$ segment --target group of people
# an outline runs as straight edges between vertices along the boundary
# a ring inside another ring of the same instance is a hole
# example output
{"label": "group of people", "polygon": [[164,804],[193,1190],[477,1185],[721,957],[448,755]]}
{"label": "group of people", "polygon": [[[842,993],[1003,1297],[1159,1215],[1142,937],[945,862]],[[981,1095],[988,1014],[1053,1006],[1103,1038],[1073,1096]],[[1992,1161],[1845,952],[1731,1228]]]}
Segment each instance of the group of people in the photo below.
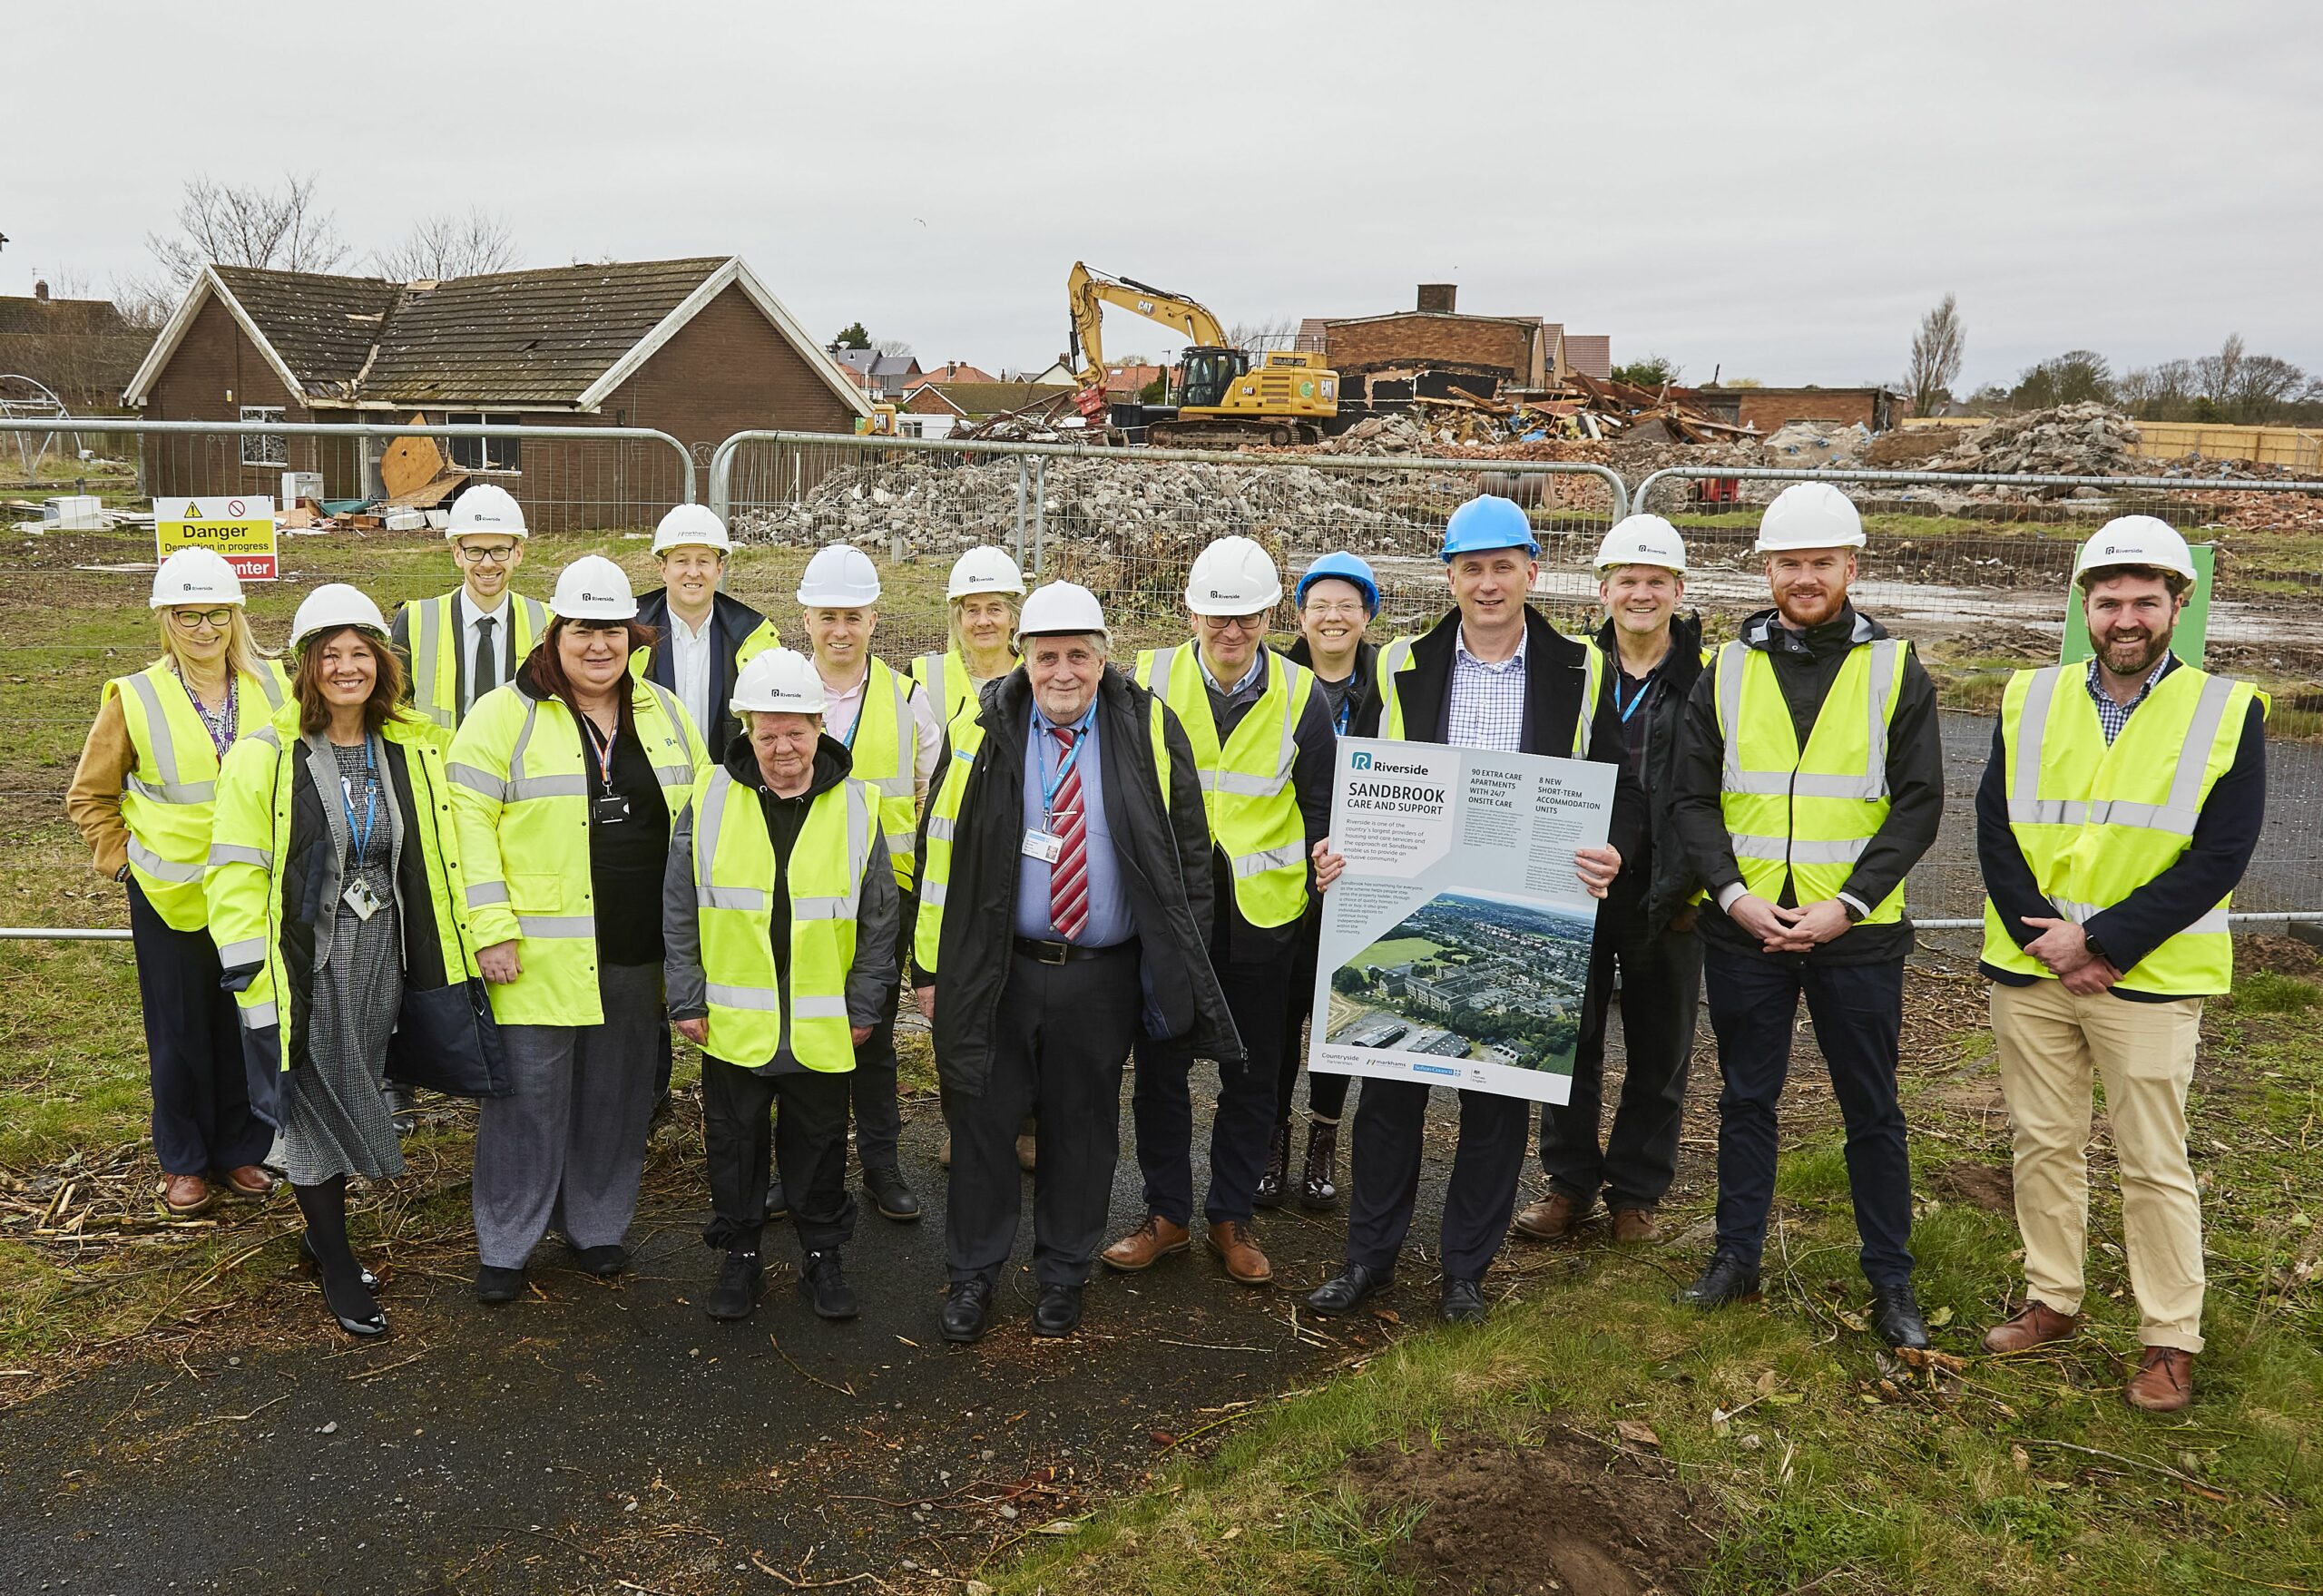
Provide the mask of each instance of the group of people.
{"label": "group of people", "polygon": [[[1716,1244],[1680,1301],[1708,1308],[1755,1298],[1776,1176],[1777,1112],[1802,997],[1838,1102],[1873,1328],[1897,1348],[1930,1345],[1914,1289],[1906,1126],[1897,1087],[1909,871],[1936,838],[1945,800],[1935,690],[1909,647],[1852,605],[1862,521],[1837,488],[1801,483],[1768,507],[1756,539],[1773,602],[1713,650],[1685,610],[1686,546],[1666,520],[1632,515],[1607,533],[1594,562],[1605,620],[1593,637],[1566,636],[1529,606],[1541,546],[1520,505],[1483,495],[1449,517],[1441,552],[1452,604],[1420,634],[1375,640],[1380,584],[1359,556],[1327,554],[1296,582],[1297,641],[1268,647],[1284,583],[1259,543],[1222,537],[1188,572],[1184,641],[1118,660],[1099,597],[1068,582],[1031,591],[1005,551],[971,549],[950,573],[951,646],[897,671],[873,655],[880,574],[852,545],[820,549],[798,587],[803,651],[720,587],[729,540],[710,510],[678,506],[653,538],[665,586],[640,598],[609,559],[573,560],[545,607],[512,591],[526,531],[513,498],[472,487],[451,514],[462,588],[384,619],[360,592],[326,583],[301,603],[282,662],[256,647],[230,568],[199,550],[172,555],[154,579],[163,657],[107,686],[70,801],[99,869],[126,883],[152,1058],[161,1206],[173,1214],[270,1191],[270,1142],[307,1219],[301,1252],[350,1334],[387,1327],[345,1227],[346,1179],[397,1175],[396,1083],[442,1079],[412,1053],[441,1044],[484,1059],[474,1184],[480,1300],[514,1301],[537,1244],[554,1231],[587,1271],[619,1274],[673,1030],[701,1049],[716,1318],[749,1317],[762,1293],[764,1226],[788,1214],[804,1256],[799,1288],[819,1316],[851,1317],[849,1131],[866,1195],[893,1220],[922,1211],[899,1163],[894,1024],[904,980],[932,1027],[946,1130],[946,1339],[984,1335],[1033,1175],[1034,1332],[1072,1334],[1094,1268],[1138,1273],[1192,1247],[1195,1082],[1211,1102],[1202,1238],[1233,1282],[1272,1281],[1257,1214],[1287,1202],[1348,1211],[1344,1263],[1306,1302],[1344,1315],[1390,1287],[1416,1206],[1429,1087],[1386,1077],[1363,1083],[1338,1172],[1346,1077],[1309,1074],[1301,1167],[1290,1165],[1322,899],[1344,867],[1328,837],[1338,739],[1351,734],[1588,759],[1615,766],[1609,838],[1574,861],[1601,906],[1570,1101],[1538,1112],[1543,1197],[1517,1209],[1535,1118],[1525,1101],[1465,1089],[1440,1221],[1441,1315],[1483,1319],[1485,1276],[1508,1235],[1570,1239],[1604,1202],[1616,1243],[1651,1241],[1675,1170],[1697,1011],[1706,996],[1720,1072]],[[2157,519],[2125,517],[2083,546],[2074,578],[2094,657],[2011,679],[1976,806],[1994,1031],[2014,1126],[2027,1296],[1985,1344],[2013,1352],[2074,1333],[2080,1316],[2092,1072],[2103,1076],[2124,1189],[2125,1240],[2145,1348],[2127,1399],[2161,1412],[2189,1398],[2203,1298],[2197,1191],[2186,1161],[2184,1107],[2202,1000],[2231,985],[2226,906],[2264,818],[2264,699],[2171,652],[2196,569],[2182,538]],[[1109,1238],[1122,1075],[1130,1062],[1142,1212]],[[1606,1127],[1604,1039],[1618,1003],[1626,1068]]]}

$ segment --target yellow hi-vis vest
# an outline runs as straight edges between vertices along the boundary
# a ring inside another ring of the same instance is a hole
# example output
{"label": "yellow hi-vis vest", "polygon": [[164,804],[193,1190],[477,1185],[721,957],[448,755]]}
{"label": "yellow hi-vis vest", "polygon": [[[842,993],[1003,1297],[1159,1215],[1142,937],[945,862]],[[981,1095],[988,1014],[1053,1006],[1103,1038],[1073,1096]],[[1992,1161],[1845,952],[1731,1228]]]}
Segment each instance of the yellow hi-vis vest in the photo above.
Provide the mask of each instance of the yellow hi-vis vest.
{"label": "yellow hi-vis vest", "polygon": [[[1378,652],[1375,673],[1382,709],[1377,735],[1388,740],[1408,740],[1398,677],[1412,669],[1411,651],[1415,638],[1406,635],[1394,640]],[[1584,759],[1588,756],[1595,709],[1603,688],[1603,655],[1593,642],[1586,646],[1582,702],[1577,713],[1570,757]]]}
{"label": "yellow hi-vis vest", "polygon": [[[2014,671],[2004,691],[2001,720],[2006,800],[2011,830],[2041,890],[2062,917],[2080,924],[2120,902],[2162,873],[2186,851],[2209,792],[2234,761],[2256,690],[2250,684],[2181,665],[2161,679],[2109,749],[2096,709],[2085,688],[2085,663]],[[2122,974],[2122,989],[2178,996],[2223,994],[2231,988],[2232,952],[2228,919],[2230,896]],[[2042,978],[2050,972],[2017,945],[1987,896],[1983,958],[1995,967]]]}
{"label": "yellow hi-vis vest", "polygon": [[[914,928],[913,958],[922,970],[933,974],[937,969],[942,916],[947,895],[958,823],[969,775],[987,735],[981,716],[972,709],[950,722],[950,759],[937,773],[931,792],[926,832],[926,854]],[[1171,765],[1166,741],[1166,716],[1162,700],[1157,694],[1149,698],[1148,731],[1164,815],[1170,810]],[[1004,798],[996,789],[995,800],[1022,804],[1021,777],[1008,785]]]}
{"label": "yellow hi-vis vest", "polygon": [[[1770,657],[1737,641],[1721,645],[1715,666],[1715,704],[1723,742],[1720,807],[1732,851],[1749,893],[1778,904],[1788,876],[1798,906],[1836,899],[1891,807],[1885,764],[1906,654],[1900,640],[1877,639],[1852,647],[1818,713],[1805,749],[1801,749]],[[1897,922],[1903,914],[1904,886],[1901,883],[1864,918],[1864,923]]]}
{"label": "yellow hi-vis vest", "polygon": [[789,908],[789,992],[779,992],[770,941],[776,861],[757,794],[714,766],[693,788],[692,867],[708,1008],[707,1053],[731,1064],[754,1070],[772,1061],[786,1038],[794,1059],[807,1069],[828,1072],[852,1071],[855,1062],[845,987],[856,952],[860,890],[878,798],[863,783],[849,778],[818,795],[810,805],[789,856],[785,877]]}
{"label": "yellow hi-vis vest", "polygon": [[[190,693],[166,659],[139,672],[105,682],[102,697],[119,700],[136,759],[122,794],[121,812],[128,835],[126,846],[131,874],[163,923],[179,931],[201,930],[208,919],[203,886],[221,760]],[[247,736],[266,724],[288,700],[289,681],[279,662],[269,660],[259,676],[238,678],[236,737]]]}
{"label": "yellow hi-vis vest", "polygon": [[[480,949],[519,937],[522,972],[517,980],[490,987],[495,1014],[502,1024],[579,1026],[601,1023],[595,916],[590,865],[588,806],[593,753],[584,748],[584,735],[559,700],[535,699],[511,683],[478,700],[453,739],[446,759],[464,867],[470,935]],[[631,678],[631,707],[635,730],[673,817],[709,763],[700,735],[668,690]]]}
{"label": "yellow hi-vis vest", "polygon": [[[462,590],[407,603],[407,640],[411,660],[411,702],[447,736],[460,724],[456,691],[459,676],[458,652],[466,639],[456,603]],[[547,608],[535,599],[511,592],[495,620],[513,628],[513,657],[520,665],[549,625]]]}
{"label": "yellow hi-vis vest", "polygon": [[914,868],[917,823],[917,803],[916,759],[917,722],[908,705],[912,681],[875,658],[869,663],[855,723],[847,739],[853,761],[852,779],[862,781],[879,795],[883,830],[898,890],[909,891]]}
{"label": "yellow hi-vis vest", "polygon": [[1303,820],[1291,778],[1297,755],[1296,730],[1314,686],[1311,671],[1279,655],[1263,654],[1267,686],[1220,747],[1195,644],[1142,651],[1136,660],[1135,680],[1169,703],[1184,727],[1194,755],[1211,836],[1228,857],[1238,910],[1254,927],[1287,925],[1304,912],[1309,894]]}
{"label": "yellow hi-vis vest", "polygon": [[[251,1032],[279,1026],[279,1069],[292,1068],[290,1013],[284,1010],[280,964],[284,879],[289,866],[296,769],[302,748],[295,703],[232,746],[222,769],[205,883],[211,930],[226,968],[260,964],[260,973],[236,996],[242,1025]],[[477,974],[472,945],[462,938],[464,886],[451,788],[436,729],[416,715],[401,714],[387,722],[379,735],[404,751],[417,820],[402,845],[420,851],[444,971],[454,983]],[[385,801],[397,802],[388,770],[378,771]]]}

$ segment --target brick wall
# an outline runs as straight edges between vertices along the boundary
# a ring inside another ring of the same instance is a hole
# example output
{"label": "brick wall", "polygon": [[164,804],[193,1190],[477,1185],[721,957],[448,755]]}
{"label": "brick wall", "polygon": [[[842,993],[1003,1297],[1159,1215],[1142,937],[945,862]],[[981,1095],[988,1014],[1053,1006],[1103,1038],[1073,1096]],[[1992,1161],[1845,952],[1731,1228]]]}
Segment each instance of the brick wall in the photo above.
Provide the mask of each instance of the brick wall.
{"label": "brick wall", "polygon": [[1387,367],[1442,363],[1496,369],[1521,382],[1529,380],[1537,328],[1529,323],[1483,317],[1413,313],[1328,324],[1325,348],[1329,365],[1344,372]]}
{"label": "brick wall", "polygon": [[[280,406],[288,422],[341,419],[335,412],[318,416],[285,388],[273,368],[221,303],[213,296],[204,303],[164,370],[153,384],[141,415],[154,420],[238,421],[242,406]],[[352,440],[292,436],[287,440],[288,465],[244,465],[244,441],[230,435],[152,436],[138,439],[145,492],[156,497],[243,494],[279,496],[282,470],[321,471],[327,497],[351,496],[360,491],[360,468]]]}
{"label": "brick wall", "polygon": [[1882,406],[1879,389],[1857,388],[1722,388],[1705,391],[1736,403],[1738,425],[1754,426],[1762,433],[1771,433],[1792,420],[1808,420],[1848,426],[1859,424],[1875,429],[1894,425],[1910,412],[1908,400],[1891,397]]}

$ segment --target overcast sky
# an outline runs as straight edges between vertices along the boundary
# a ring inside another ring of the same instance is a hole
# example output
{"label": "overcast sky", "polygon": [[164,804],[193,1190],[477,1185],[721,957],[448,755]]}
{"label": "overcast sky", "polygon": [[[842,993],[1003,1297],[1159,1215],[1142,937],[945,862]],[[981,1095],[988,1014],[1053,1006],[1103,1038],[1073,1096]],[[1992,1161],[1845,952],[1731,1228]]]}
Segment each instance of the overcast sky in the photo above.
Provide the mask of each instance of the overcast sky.
{"label": "overcast sky", "polygon": [[[311,171],[347,239],[362,249],[393,240],[420,214],[481,205],[507,218],[527,264],[739,252],[818,337],[858,318],[934,363],[956,357],[991,369],[1042,367],[1064,346],[1063,277],[1075,259],[1201,299],[1229,322],[1407,308],[1417,281],[1456,281],[1462,310],[1540,316],[1612,338],[1616,361],[1663,352],[1692,380],[1848,383],[1900,377],[1916,317],[1949,289],[1967,326],[1965,389],[2078,346],[2127,367],[2214,349],[2225,335],[2323,370],[2323,96],[2315,90],[2323,6],[2214,1],[1789,6],[1676,4],[1337,4],[704,5],[522,1],[415,12],[239,0],[237,4],[27,7],[6,32],[45,111],[21,104],[0,199],[0,292],[27,293],[34,268],[108,286],[147,267],[145,232],[166,228],[188,177],[254,183]],[[1155,354],[1175,339],[1114,312],[1107,352]]]}

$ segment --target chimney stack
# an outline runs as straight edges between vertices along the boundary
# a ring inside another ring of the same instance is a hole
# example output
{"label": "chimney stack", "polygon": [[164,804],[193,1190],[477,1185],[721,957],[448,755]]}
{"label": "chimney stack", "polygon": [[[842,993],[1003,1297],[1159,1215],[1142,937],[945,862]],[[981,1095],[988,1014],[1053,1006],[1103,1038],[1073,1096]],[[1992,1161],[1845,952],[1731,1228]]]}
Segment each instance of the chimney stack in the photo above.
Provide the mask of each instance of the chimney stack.
{"label": "chimney stack", "polygon": [[33,289],[35,300],[45,301],[50,299],[50,288],[45,279],[36,279]]}
{"label": "chimney stack", "polygon": [[1421,283],[1417,289],[1417,312],[1455,314],[1457,290],[1456,283]]}

